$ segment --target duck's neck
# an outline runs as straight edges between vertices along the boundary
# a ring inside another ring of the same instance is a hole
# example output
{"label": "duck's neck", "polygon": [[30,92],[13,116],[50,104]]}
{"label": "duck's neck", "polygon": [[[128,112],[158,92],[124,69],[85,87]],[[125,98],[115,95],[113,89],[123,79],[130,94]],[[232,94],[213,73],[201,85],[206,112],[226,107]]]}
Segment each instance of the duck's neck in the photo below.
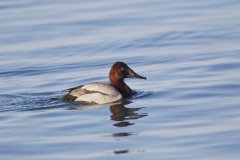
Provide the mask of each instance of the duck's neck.
{"label": "duck's neck", "polygon": [[126,84],[123,80],[119,80],[115,81],[117,80],[113,81],[111,79],[111,84],[119,90],[122,94],[124,98],[128,97],[132,95],[132,91]]}

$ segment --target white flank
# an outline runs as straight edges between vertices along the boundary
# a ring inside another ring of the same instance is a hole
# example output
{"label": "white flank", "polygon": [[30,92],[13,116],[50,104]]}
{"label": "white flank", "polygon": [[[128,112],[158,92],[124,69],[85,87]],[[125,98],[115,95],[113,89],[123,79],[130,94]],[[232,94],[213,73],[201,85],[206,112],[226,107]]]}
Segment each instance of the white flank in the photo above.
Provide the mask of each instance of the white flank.
{"label": "white flank", "polygon": [[77,101],[83,101],[93,103],[101,104],[113,102],[121,99],[122,97],[121,93],[115,88],[111,85],[109,84],[94,82],[96,83],[90,83],[85,85],[80,88],[77,88],[71,91],[70,94],[70,95],[78,97],[74,100]]}

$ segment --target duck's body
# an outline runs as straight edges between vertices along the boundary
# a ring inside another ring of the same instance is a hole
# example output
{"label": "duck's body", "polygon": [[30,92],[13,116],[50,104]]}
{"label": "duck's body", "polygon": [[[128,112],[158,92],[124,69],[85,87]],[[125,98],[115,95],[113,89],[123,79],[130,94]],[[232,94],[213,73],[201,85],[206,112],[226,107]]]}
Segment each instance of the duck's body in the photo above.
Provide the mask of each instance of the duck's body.
{"label": "duck's body", "polygon": [[64,100],[73,101],[80,101],[99,104],[108,103],[120,100],[123,98],[122,94],[114,87],[111,84],[96,82],[92,83],[87,84],[67,90],[70,93],[63,97]]}
{"label": "duck's body", "polygon": [[67,101],[81,101],[90,103],[94,103],[101,104],[113,102],[129,97],[133,95],[133,91],[126,84],[123,80],[125,79],[123,78],[132,78],[147,79],[137,74],[128,67],[125,63],[121,62],[117,62],[115,63],[114,63],[111,69],[109,74],[110,84],[96,82],[83,85],[66,90],[66,91],[70,92],[68,94],[62,97],[62,100]]}

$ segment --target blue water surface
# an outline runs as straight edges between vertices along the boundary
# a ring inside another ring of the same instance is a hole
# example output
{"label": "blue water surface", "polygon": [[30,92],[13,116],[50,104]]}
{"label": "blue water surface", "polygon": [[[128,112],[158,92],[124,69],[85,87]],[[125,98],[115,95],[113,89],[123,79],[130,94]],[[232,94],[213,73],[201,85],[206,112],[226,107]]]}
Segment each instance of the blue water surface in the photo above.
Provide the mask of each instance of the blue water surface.
{"label": "blue water surface", "polygon": [[[240,156],[240,28],[240,2],[236,0],[213,0],[209,1],[171,0],[142,0],[120,1],[105,0],[101,1],[93,0],[88,1],[82,0],[43,0],[39,1],[25,0],[2,0],[0,4],[0,150],[0,159],[7,160],[68,160],[91,159],[104,160],[113,159],[180,160],[238,160]],[[139,95],[123,103],[96,106],[85,106],[64,102],[57,99],[65,94],[62,90],[86,83],[100,81],[108,81],[108,73],[111,66],[116,61],[124,61],[136,72],[148,78],[147,80],[135,80],[127,79],[126,83],[132,88],[138,91]]]}

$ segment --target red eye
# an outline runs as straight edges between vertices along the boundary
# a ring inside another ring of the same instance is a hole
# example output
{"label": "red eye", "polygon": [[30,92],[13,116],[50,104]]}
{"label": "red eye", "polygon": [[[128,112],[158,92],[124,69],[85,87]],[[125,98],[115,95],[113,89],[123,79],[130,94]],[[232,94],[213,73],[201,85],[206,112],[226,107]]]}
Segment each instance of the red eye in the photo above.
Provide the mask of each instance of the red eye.
{"label": "red eye", "polygon": [[120,70],[123,71],[126,69],[123,67],[121,67]]}

